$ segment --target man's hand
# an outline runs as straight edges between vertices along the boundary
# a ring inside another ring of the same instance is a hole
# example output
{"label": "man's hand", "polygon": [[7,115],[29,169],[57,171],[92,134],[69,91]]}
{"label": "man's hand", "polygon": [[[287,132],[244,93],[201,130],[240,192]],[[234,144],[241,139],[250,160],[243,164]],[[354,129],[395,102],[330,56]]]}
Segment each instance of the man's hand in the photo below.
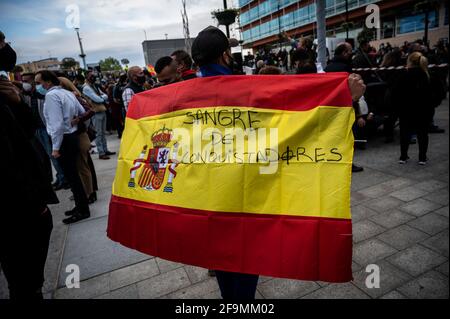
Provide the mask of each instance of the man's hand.
{"label": "man's hand", "polygon": [[80,123],[80,118],[78,117],[76,117],[72,119],[71,123],[72,127],[78,125],[79,121]]}
{"label": "man's hand", "polygon": [[54,157],[56,159],[60,157],[61,155],[59,151],[57,150],[53,150],[52,153],[52,157]]}
{"label": "man's hand", "polygon": [[366,88],[366,86],[363,81],[360,75],[356,74],[351,74],[348,79],[348,82],[352,97],[353,101],[357,102],[364,95]]}
{"label": "man's hand", "polygon": [[357,119],[357,123],[358,127],[362,128],[365,127],[366,123],[365,119],[362,117],[361,117]]}

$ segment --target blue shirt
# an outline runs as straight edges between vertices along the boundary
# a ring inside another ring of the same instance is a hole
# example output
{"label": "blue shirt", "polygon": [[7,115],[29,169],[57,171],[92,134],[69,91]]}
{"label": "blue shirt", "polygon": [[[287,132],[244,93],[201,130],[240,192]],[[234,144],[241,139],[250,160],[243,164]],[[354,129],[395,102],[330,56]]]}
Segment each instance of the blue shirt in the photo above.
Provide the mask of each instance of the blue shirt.
{"label": "blue shirt", "polygon": [[227,67],[217,64],[208,64],[201,67],[200,68],[200,72],[201,70],[202,77],[216,76],[223,75],[232,75],[232,71]]}

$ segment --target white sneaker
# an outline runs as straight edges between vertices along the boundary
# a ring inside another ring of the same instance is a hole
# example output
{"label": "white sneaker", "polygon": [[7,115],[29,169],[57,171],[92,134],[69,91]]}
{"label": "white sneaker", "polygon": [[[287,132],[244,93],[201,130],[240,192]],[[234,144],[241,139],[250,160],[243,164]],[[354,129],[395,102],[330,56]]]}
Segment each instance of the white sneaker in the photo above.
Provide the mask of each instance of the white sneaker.
{"label": "white sneaker", "polygon": [[423,166],[427,165],[427,161],[419,161],[418,164],[422,166]]}

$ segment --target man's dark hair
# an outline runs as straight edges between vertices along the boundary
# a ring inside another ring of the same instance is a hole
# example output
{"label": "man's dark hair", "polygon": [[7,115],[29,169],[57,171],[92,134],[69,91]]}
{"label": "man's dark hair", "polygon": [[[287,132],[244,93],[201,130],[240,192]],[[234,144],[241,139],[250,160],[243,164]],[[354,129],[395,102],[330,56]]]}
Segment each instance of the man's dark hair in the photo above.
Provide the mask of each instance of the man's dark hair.
{"label": "man's dark hair", "polygon": [[24,77],[28,76],[33,77],[34,80],[35,74],[36,73],[29,72],[28,73],[24,73],[23,72],[22,77]]}
{"label": "man's dark hair", "polygon": [[347,45],[348,47],[347,43],[343,43],[339,44],[335,49],[335,53],[334,51],[335,56],[341,56],[347,49]]}
{"label": "man's dark hair", "polygon": [[164,56],[157,60],[156,64],[155,65],[155,72],[159,74],[160,73],[161,73],[164,68],[170,65],[173,61],[173,59],[169,56]]}
{"label": "man's dark hair", "polygon": [[5,40],[5,36],[3,32],[1,30],[0,33],[0,41],[4,41]]}
{"label": "man's dark hair", "polygon": [[85,76],[84,78],[83,74],[77,74],[75,77],[75,79],[81,82],[85,82]]}
{"label": "man's dark hair", "polygon": [[171,55],[173,57],[175,57],[175,59],[178,63],[182,62],[188,69],[192,68],[192,66],[193,62],[191,57],[186,51],[182,50],[176,50],[178,51],[174,51]]}
{"label": "man's dark hair", "polygon": [[60,85],[60,82],[58,78],[54,72],[46,70],[44,70],[37,72],[36,75],[40,75],[42,80],[48,82],[46,81],[50,81],[53,85]]}

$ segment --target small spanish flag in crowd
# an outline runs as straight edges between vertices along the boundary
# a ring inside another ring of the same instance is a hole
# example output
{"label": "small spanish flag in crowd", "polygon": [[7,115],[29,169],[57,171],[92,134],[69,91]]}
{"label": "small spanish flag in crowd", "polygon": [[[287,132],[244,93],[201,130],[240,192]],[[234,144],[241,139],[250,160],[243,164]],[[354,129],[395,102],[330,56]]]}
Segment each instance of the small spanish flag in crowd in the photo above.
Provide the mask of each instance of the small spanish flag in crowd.
{"label": "small spanish flag in crowd", "polygon": [[156,72],[154,66],[150,64],[147,65],[147,70],[151,76],[156,76]]}
{"label": "small spanish flag in crowd", "polygon": [[333,282],[346,282],[352,280],[352,231],[350,207],[350,189],[354,139],[352,132],[354,114],[347,76],[344,72],[295,76],[221,76],[195,79],[162,87],[135,95],[129,106],[113,189],[107,231],[109,238],[126,246],[153,256],[210,269],[294,279]]}

